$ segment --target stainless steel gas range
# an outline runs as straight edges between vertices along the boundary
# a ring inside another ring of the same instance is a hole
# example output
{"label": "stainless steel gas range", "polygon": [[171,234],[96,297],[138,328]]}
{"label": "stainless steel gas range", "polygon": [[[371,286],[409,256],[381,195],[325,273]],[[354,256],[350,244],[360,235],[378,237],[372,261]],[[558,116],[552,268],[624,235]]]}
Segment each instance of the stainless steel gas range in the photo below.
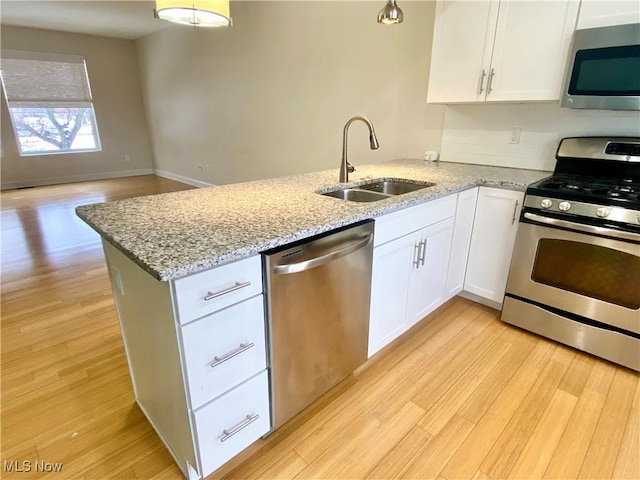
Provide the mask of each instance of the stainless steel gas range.
{"label": "stainless steel gas range", "polygon": [[583,137],[562,139],[556,154],[557,163],[553,175],[532,185],[527,189],[519,224],[501,320],[636,370],[640,372],[640,138]]}

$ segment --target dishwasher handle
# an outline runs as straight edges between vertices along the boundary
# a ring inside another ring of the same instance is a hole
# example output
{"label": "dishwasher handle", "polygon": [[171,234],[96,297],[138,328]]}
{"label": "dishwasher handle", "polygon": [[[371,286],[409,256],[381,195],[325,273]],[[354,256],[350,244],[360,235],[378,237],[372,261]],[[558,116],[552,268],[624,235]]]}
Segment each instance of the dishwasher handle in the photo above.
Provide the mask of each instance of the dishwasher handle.
{"label": "dishwasher handle", "polygon": [[373,236],[370,234],[363,238],[351,243],[344,247],[305,261],[289,264],[278,264],[273,267],[273,274],[286,274],[297,273],[305,271],[327,263],[350,254],[367,246],[371,243]]}

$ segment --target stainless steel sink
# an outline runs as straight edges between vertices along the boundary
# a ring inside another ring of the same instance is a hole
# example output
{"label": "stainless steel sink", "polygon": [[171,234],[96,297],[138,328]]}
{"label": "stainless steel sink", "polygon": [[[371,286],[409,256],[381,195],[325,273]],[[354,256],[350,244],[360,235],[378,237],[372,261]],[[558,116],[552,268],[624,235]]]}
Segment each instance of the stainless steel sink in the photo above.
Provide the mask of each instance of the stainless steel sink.
{"label": "stainless steel sink", "polygon": [[394,196],[412,192],[437,185],[435,183],[405,180],[391,180],[377,179],[365,183],[356,187],[344,188],[328,192],[321,193],[321,195],[357,202],[372,202],[386,199]]}
{"label": "stainless steel sink", "polygon": [[357,202],[370,202],[382,200],[390,197],[391,195],[379,193],[372,191],[347,188],[349,189],[342,189],[324,193],[321,195]]}
{"label": "stainless steel sink", "polygon": [[433,187],[436,184],[432,182],[422,182],[410,180],[392,180],[379,179],[372,180],[356,187],[342,188],[329,192],[319,193],[324,196],[338,198],[342,200],[348,200],[351,202],[376,202],[379,200],[416,191],[425,188]]}
{"label": "stainless steel sink", "polygon": [[359,189],[370,191],[383,193],[389,195],[399,195],[415,191],[434,186],[436,183],[428,182],[414,182],[399,180],[380,180],[358,186]]}

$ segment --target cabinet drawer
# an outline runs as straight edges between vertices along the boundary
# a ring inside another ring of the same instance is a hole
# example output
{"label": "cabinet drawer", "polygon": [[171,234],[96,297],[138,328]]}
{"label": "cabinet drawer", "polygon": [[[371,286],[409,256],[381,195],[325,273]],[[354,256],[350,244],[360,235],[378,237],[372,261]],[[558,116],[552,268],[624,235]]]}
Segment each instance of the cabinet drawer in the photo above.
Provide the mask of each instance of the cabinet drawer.
{"label": "cabinet drawer", "polygon": [[197,408],[262,370],[266,367],[265,338],[265,328],[263,304],[263,296],[260,295],[182,327],[185,361],[192,407]]}
{"label": "cabinet drawer", "polygon": [[442,198],[385,215],[375,219],[375,226],[374,247],[411,233],[455,215],[457,195],[453,194]]}
{"label": "cabinet drawer", "polygon": [[256,255],[239,261],[176,280],[174,284],[178,313],[179,323],[183,324],[229,306],[256,295],[262,292],[262,277],[260,256]]}
{"label": "cabinet drawer", "polygon": [[259,374],[195,413],[194,418],[203,477],[208,475],[270,430],[270,414],[267,370]]}

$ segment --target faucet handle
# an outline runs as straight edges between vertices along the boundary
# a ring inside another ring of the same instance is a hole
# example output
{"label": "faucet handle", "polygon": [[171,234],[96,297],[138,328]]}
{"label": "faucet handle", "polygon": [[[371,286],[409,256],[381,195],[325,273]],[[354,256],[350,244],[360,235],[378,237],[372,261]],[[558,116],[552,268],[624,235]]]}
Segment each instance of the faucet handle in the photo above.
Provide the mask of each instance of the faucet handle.
{"label": "faucet handle", "polygon": [[349,162],[347,160],[347,169],[349,173],[353,173],[355,171],[355,167]]}

